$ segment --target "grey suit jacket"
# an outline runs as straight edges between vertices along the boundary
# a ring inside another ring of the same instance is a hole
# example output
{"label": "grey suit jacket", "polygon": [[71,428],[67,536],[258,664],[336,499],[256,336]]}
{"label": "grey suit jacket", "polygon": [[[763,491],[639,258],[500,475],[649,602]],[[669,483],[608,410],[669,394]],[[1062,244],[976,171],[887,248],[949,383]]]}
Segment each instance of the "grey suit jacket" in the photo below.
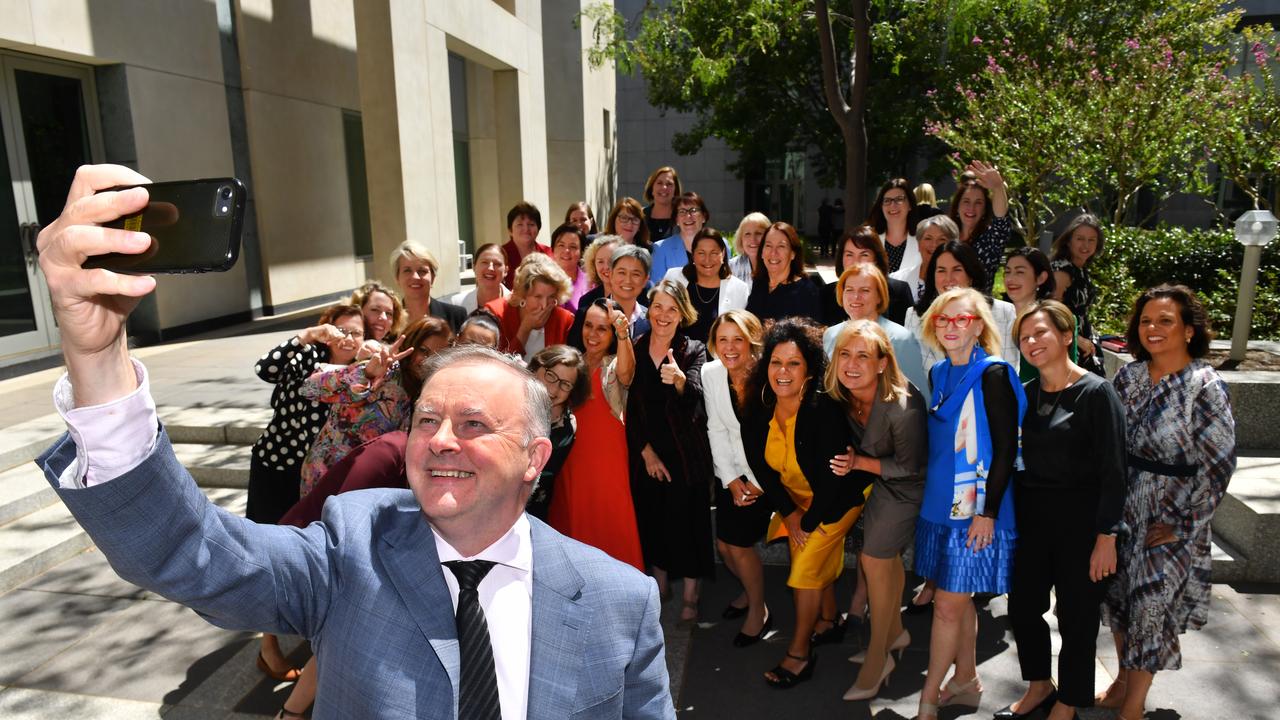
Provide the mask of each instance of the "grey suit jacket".
{"label": "grey suit jacket", "polygon": [[[430,529],[410,491],[385,489],[358,491],[334,497],[326,504],[322,520],[303,529],[255,524],[210,504],[175,457],[166,434],[160,433],[155,451],[140,467],[107,483],[83,489],[60,489],[56,478],[75,458],[74,443],[67,434],[37,460],[55,489],[122,578],[190,607],[218,627],[306,636],[312,640],[320,663],[315,718],[456,718],[460,660],[452,605]],[[674,718],[659,618],[659,601],[654,581],[597,550],[566,538],[530,517],[533,566],[532,626],[528,718]]]}
{"label": "grey suit jacket", "polygon": [[908,393],[896,402],[888,402],[878,395],[873,403],[865,426],[855,446],[859,454],[880,459],[881,472],[879,484],[897,499],[918,503],[922,499],[928,460],[927,411],[923,396],[915,386],[908,383]]}

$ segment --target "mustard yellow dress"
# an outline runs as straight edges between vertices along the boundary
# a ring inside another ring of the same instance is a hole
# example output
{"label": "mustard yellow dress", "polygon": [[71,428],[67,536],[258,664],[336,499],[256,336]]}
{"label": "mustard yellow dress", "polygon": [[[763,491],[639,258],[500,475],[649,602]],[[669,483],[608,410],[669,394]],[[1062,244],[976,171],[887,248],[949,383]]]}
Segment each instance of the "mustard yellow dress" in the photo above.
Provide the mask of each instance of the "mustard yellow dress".
{"label": "mustard yellow dress", "polygon": [[[802,549],[790,543],[791,563],[788,585],[793,588],[820,590],[835,581],[840,575],[844,566],[844,539],[857,520],[864,505],[851,508],[838,522],[820,525],[808,538]],[[796,419],[793,415],[780,425],[776,417],[770,421],[764,456],[766,463],[780,474],[782,484],[798,508],[807,512],[813,497],[813,492],[798,463],[795,452],[794,432]],[[770,526],[769,539],[776,540],[789,537],[781,517],[775,514]]]}

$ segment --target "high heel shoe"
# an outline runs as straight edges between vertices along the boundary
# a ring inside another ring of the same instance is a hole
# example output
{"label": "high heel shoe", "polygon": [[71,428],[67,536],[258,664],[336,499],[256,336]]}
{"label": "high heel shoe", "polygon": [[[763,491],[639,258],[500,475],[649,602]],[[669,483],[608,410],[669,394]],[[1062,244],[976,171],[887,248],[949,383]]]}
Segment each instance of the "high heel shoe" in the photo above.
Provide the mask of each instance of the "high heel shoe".
{"label": "high heel shoe", "polygon": [[[904,628],[897,638],[893,641],[887,650],[891,654],[896,650],[900,661],[904,652],[911,642],[911,638],[908,630]],[[849,662],[856,664],[864,664],[866,660],[866,649],[865,649],[849,657]]]}
{"label": "high heel shoe", "polygon": [[863,689],[857,687],[856,683],[848,689],[843,696],[843,700],[850,701],[868,700],[876,696],[882,687],[887,686],[890,674],[895,669],[895,663],[891,655],[886,658],[881,677],[871,688]]}
{"label": "high heel shoe", "polygon": [[927,702],[922,698],[919,702],[916,720],[937,720],[939,708],[937,704]]}
{"label": "high heel shoe", "polygon": [[1048,713],[1054,706],[1058,699],[1058,694],[1056,690],[1052,690],[1043,700],[1025,711],[1013,711],[1010,705],[995,712],[994,715],[994,720],[1017,720],[1028,717],[1042,710]]}
{"label": "high heel shoe", "polygon": [[786,656],[795,660],[806,660],[806,665],[797,674],[786,669],[780,664],[771,670],[773,678],[765,676],[765,681],[772,687],[779,689],[788,689],[811,678],[818,657],[811,652],[807,658],[793,655],[788,652]]}
{"label": "high heel shoe", "polygon": [[948,682],[944,688],[944,692],[949,693],[950,697],[944,699],[940,698],[939,707],[947,707],[955,705],[962,705],[977,708],[983,693],[979,676],[976,675],[968,681],[960,685],[955,684],[954,679]]}
{"label": "high heel shoe", "polygon": [[302,713],[295,712],[288,710],[283,704],[278,712],[274,717],[273,720],[306,720],[306,716]]}
{"label": "high heel shoe", "polygon": [[725,607],[721,614],[722,619],[729,620],[736,619],[742,617],[748,613],[750,607],[740,607],[736,606],[731,603]]}
{"label": "high heel shoe", "polygon": [[846,616],[839,613],[835,619],[820,618],[821,621],[832,623],[830,627],[821,632],[814,632],[811,637],[811,648],[825,644],[837,644],[843,641],[846,631]]}
{"label": "high heel shoe", "polygon": [[772,619],[766,606],[765,613],[765,619],[759,632],[754,635],[748,635],[742,632],[738,632],[732,642],[735,647],[743,648],[754,644],[762,639],[772,628]]}
{"label": "high heel shoe", "polygon": [[266,661],[261,653],[259,653],[256,662],[257,668],[265,675],[278,682],[293,682],[297,681],[301,674],[301,669],[291,667],[287,670],[282,672],[272,669]]}

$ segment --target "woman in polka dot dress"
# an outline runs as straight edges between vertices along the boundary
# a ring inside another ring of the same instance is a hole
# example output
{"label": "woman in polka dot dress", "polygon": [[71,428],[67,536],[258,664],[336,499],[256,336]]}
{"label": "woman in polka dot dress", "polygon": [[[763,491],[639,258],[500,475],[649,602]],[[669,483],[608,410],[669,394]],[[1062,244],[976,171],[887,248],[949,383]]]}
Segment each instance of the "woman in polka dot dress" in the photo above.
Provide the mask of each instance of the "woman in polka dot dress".
{"label": "woman in polka dot dress", "polygon": [[[348,364],[353,361],[364,338],[364,324],[360,306],[339,304],[327,309],[316,326],[305,329],[264,354],[254,366],[255,375],[275,386],[271,400],[273,415],[271,422],[251,450],[250,469],[246,517],[258,523],[275,524],[299,499],[300,471],[307,452],[328,416],[328,407],[299,395],[300,385],[324,363]],[[264,673],[277,680],[297,680],[298,670],[289,667],[274,636],[267,635],[257,664]]]}

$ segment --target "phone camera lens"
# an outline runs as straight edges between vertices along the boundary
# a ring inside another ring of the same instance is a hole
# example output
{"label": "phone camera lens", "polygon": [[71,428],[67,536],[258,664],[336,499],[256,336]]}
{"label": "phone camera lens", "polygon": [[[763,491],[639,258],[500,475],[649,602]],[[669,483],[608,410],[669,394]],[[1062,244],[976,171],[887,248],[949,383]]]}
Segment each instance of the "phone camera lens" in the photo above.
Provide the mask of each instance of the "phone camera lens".
{"label": "phone camera lens", "polygon": [[225,199],[230,199],[232,195],[232,188],[229,186],[224,186],[220,188],[219,193],[220,196]]}

